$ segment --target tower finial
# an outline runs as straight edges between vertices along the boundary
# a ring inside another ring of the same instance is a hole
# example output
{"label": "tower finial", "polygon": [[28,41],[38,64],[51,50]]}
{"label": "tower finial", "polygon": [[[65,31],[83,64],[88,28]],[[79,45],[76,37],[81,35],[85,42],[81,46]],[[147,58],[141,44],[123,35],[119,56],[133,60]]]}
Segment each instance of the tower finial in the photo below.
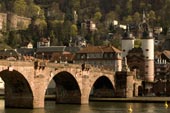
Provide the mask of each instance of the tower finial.
{"label": "tower finial", "polygon": [[144,9],[143,11],[143,16],[142,20],[143,18],[143,23],[146,23],[146,15]]}

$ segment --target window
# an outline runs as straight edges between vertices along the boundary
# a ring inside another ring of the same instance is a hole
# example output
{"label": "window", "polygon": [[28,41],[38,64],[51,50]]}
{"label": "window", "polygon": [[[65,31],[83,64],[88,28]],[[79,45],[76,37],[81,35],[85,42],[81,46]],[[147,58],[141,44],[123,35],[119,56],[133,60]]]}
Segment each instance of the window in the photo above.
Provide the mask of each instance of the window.
{"label": "window", "polygon": [[149,49],[146,49],[146,51],[149,51]]}

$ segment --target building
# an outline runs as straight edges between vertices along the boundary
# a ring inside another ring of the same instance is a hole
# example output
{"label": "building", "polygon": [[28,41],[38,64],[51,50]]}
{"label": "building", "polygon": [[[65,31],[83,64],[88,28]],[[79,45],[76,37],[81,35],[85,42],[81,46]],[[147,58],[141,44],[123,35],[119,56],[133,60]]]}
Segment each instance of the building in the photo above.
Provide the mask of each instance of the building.
{"label": "building", "polygon": [[7,25],[6,27],[7,21],[7,14],[5,13],[0,13],[0,31],[4,30],[5,32],[6,30],[6,29]]}
{"label": "building", "polygon": [[31,18],[29,18],[21,16],[16,15],[12,13],[8,13],[7,19],[8,23],[7,22],[8,28],[6,29],[11,30],[22,30],[27,29],[31,22]]}
{"label": "building", "polygon": [[135,69],[136,70],[138,79],[142,80],[144,85],[143,84],[143,89],[144,87],[146,93],[150,93],[151,90],[153,86],[154,78],[155,80],[154,63],[154,40],[153,33],[146,21],[144,20],[142,24],[142,31],[143,31],[141,35],[141,46],[137,48],[135,46],[134,48],[134,43],[135,39],[131,33],[130,32],[128,27],[127,30],[123,36],[122,41],[122,55],[123,59],[125,56],[127,59],[127,63],[131,71]]}
{"label": "building", "polygon": [[155,64],[155,80],[161,80],[159,79],[164,80],[166,77],[166,79],[170,79],[170,75],[169,71],[170,67],[170,51],[166,50],[165,50],[161,52],[160,51],[157,55],[156,53]]}
{"label": "building", "polygon": [[121,71],[122,64],[121,61],[122,61],[121,56],[121,51],[113,46],[90,46],[90,45],[86,47],[81,49],[81,50],[77,52],[74,59],[75,63],[82,64],[89,64],[93,66],[104,68],[111,69],[115,71]]}
{"label": "building", "polygon": [[29,18],[21,16],[16,15],[12,13],[0,13],[0,30],[6,31],[7,30],[20,30],[27,29],[29,25],[31,22],[31,18]]}
{"label": "building", "polygon": [[85,20],[82,24],[81,22],[81,27],[87,30],[88,31],[93,32],[91,31],[96,31],[97,29],[96,24],[91,20]]}

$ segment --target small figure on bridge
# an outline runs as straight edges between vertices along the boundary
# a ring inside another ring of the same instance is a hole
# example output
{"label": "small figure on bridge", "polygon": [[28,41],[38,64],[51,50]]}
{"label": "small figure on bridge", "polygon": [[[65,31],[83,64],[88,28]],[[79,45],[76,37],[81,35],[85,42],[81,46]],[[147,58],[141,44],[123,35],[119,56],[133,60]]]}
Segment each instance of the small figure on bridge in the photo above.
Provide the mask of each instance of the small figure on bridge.
{"label": "small figure on bridge", "polygon": [[82,67],[82,71],[85,71],[83,70],[88,71],[90,70],[90,65],[85,63],[84,63],[80,66]]}
{"label": "small figure on bridge", "polygon": [[41,69],[44,70],[46,65],[45,61],[42,61],[41,63],[40,61],[39,70]]}
{"label": "small figure on bridge", "polygon": [[34,69],[37,70],[38,68],[38,61],[37,59],[34,63]]}
{"label": "small figure on bridge", "polygon": [[86,64],[84,63],[80,66],[82,67],[82,71],[86,70],[85,69]]}

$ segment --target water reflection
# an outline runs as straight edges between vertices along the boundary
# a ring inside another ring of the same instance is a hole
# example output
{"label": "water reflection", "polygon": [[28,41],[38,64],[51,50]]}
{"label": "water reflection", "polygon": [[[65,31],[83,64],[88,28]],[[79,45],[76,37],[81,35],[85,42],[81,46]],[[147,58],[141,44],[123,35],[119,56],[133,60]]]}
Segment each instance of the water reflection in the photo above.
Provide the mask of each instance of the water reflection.
{"label": "water reflection", "polygon": [[170,107],[166,109],[164,106],[164,103],[132,103],[114,102],[90,102],[89,104],[85,105],[80,105],[72,104],[74,105],[66,104],[55,104],[55,102],[51,101],[49,101],[45,102],[45,108],[41,109],[20,109],[4,108],[4,100],[0,100],[0,113],[129,113],[128,110],[128,109],[131,104],[132,110],[133,108],[133,113],[170,113]]}

